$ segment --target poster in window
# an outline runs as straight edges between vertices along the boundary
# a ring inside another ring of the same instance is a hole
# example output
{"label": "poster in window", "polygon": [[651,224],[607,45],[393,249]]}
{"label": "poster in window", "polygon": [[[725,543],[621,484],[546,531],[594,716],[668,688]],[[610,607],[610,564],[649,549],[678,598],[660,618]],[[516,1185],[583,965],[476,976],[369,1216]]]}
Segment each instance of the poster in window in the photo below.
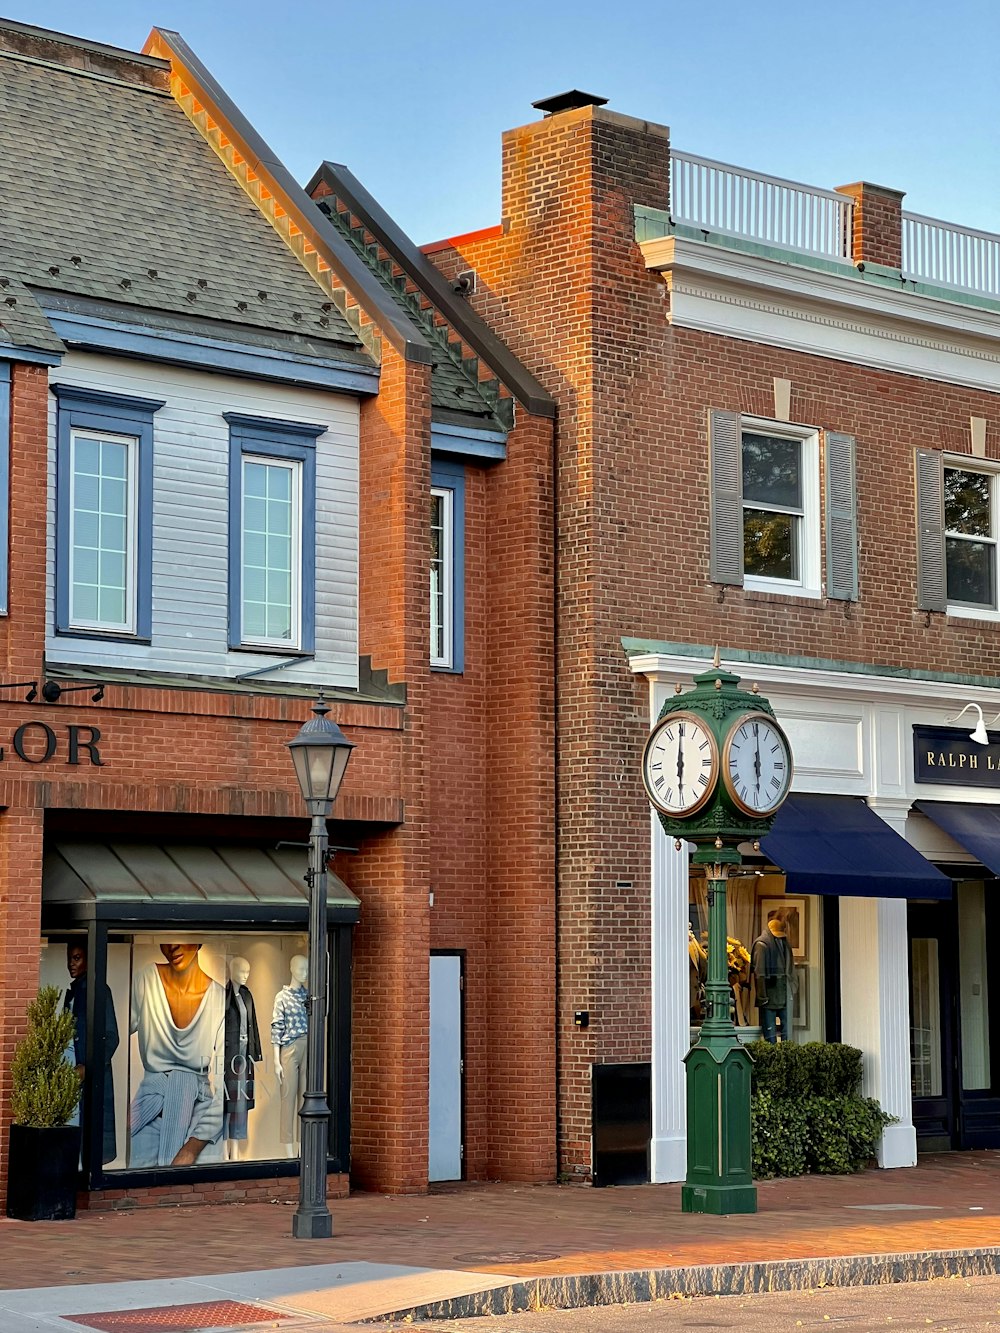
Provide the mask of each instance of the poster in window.
{"label": "poster in window", "polygon": [[784,921],[786,934],[791,950],[793,958],[796,962],[805,961],[808,956],[808,901],[805,897],[784,895],[779,897],[760,899],[760,913],[761,931],[765,928],[769,920],[779,914]]}

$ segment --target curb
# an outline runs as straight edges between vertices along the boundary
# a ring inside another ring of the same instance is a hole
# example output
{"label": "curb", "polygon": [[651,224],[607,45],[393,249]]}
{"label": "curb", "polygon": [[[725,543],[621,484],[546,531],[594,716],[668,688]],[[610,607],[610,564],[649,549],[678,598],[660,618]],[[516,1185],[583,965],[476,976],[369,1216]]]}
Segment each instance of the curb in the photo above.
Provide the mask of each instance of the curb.
{"label": "curb", "polygon": [[974,1249],[723,1264],[535,1278],[366,1318],[360,1323],[377,1323],[389,1320],[447,1320],[537,1311],[544,1308],[569,1309],[618,1304],[645,1303],[676,1296],[742,1295],[843,1286],[869,1286],[921,1281],[952,1276],[991,1276],[1000,1273],[1000,1248]]}

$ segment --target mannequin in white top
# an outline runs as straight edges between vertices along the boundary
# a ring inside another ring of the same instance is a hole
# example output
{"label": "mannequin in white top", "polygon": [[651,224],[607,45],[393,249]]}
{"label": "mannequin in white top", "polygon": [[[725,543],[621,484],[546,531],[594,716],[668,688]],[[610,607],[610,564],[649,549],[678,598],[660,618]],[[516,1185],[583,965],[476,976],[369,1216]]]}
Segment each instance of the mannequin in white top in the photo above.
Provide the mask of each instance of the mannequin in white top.
{"label": "mannequin in white top", "polygon": [[287,1157],[295,1157],[298,1152],[299,1123],[298,1114],[304,1094],[308,1022],[307,993],[308,961],[303,955],[294,955],[290,961],[290,981],[275,996],[271,1030],[275,1072],[280,1094],[280,1139]]}

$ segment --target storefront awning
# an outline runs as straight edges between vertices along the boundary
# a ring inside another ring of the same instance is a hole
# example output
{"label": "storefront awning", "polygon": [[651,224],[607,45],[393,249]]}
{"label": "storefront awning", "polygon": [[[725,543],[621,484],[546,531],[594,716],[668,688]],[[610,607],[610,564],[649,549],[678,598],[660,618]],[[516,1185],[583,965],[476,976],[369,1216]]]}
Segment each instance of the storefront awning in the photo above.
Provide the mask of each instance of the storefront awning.
{"label": "storefront awning", "polygon": [[771,832],[760,842],[763,853],[786,874],[786,890],[793,893],[894,898],[950,899],[953,882],[926,860],[858,797],[795,794],[788,797],[778,812]]}
{"label": "storefront awning", "polygon": [[990,805],[957,803],[920,800],[914,803],[914,808],[926,816],[995,875],[1000,877],[1000,809]]}
{"label": "storefront awning", "polygon": [[[216,905],[230,916],[233,909],[267,906],[307,907],[308,897],[303,877],[308,863],[305,849],[268,850],[243,846],[210,847],[191,845],[106,844],[61,842],[46,849],[43,871],[43,901],[47,904],[101,904]],[[328,908],[358,911],[360,901],[336,875],[328,874]]]}

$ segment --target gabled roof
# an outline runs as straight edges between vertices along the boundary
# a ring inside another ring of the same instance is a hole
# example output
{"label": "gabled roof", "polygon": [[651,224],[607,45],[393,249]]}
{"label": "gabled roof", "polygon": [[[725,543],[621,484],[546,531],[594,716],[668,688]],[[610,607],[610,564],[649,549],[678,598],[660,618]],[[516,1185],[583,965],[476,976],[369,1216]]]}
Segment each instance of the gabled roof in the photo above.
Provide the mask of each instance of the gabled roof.
{"label": "gabled roof", "polygon": [[[494,385],[501,385],[530,412],[547,418],[555,415],[555,400],[433,264],[386,213],[345,166],[324,161],[306,188],[321,208],[350,235],[366,263],[400,303],[411,309],[438,342],[452,348],[452,359],[464,360],[467,377],[479,382],[479,392],[495,397]],[[480,360],[494,381],[481,379]],[[462,358],[463,343],[475,354]]]}
{"label": "gabled roof", "polygon": [[[120,319],[140,324],[146,311],[224,323],[228,339],[242,328],[279,349],[367,367],[374,361],[356,330],[252,200],[237,185],[218,156],[170,94],[168,62],[0,20],[0,279],[9,278],[14,307],[0,291],[0,337],[11,345],[52,350],[60,345],[38,311],[49,293],[114,303]],[[29,289],[36,302],[16,290],[19,282]]]}

